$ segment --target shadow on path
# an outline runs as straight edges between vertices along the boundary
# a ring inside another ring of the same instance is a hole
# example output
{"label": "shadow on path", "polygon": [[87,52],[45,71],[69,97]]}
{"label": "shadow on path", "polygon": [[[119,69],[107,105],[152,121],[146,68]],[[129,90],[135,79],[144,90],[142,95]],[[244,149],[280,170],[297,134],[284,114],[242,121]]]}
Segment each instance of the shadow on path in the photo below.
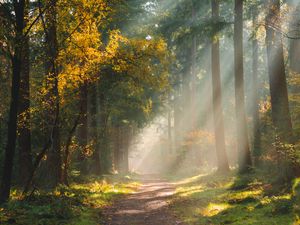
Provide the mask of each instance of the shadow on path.
{"label": "shadow on path", "polygon": [[129,195],[123,198],[116,200],[113,205],[103,210],[102,214],[104,219],[103,225],[184,225],[181,221],[173,215],[168,208],[169,206],[168,202],[175,192],[175,185],[164,180],[155,178],[146,177],[140,180],[143,185],[139,188],[137,192]]}

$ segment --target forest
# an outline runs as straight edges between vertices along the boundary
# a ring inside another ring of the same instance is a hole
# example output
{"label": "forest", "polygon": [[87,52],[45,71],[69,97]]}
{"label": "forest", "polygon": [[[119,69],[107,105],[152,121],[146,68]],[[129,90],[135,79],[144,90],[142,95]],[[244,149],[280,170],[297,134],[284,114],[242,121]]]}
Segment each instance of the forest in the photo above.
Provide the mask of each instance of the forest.
{"label": "forest", "polygon": [[300,0],[50,0],[0,0],[0,224],[43,225],[212,225],[234,224],[279,225],[295,225],[300,223]]}

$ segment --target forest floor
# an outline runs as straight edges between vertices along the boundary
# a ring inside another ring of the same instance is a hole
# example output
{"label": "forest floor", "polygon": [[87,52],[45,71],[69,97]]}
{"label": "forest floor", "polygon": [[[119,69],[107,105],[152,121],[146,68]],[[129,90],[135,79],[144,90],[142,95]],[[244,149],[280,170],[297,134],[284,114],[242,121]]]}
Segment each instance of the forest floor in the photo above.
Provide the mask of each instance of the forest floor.
{"label": "forest floor", "polygon": [[176,185],[177,187],[169,208],[185,223],[191,225],[219,225],[223,224],[244,225],[293,225],[300,224],[299,215],[300,217],[300,200],[299,185],[298,190],[295,184],[293,189],[291,185],[279,184],[275,182],[276,176],[274,172],[266,173],[255,172],[245,175],[239,175],[233,171],[232,173],[226,175],[210,174],[199,175],[184,179],[179,180]]}
{"label": "forest floor", "polygon": [[281,184],[276,184],[271,180],[275,177],[273,173],[261,174],[257,172],[241,176],[234,172],[226,175],[208,174],[189,176],[167,176],[163,178],[156,176],[118,176],[114,175],[78,180],[74,181],[69,187],[61,186],[54,191],[48,192],[41,190],[36,190],[30,198],[23,199],[17,189],[12,192],[12,199],[5,205],[0,206],[0,224],[45,225],[61,225],[65,224],[76,225],[209,225],[231,224],[236,225],[294,225],[299,224],[300,208],[300,179],[298,179],[298,185],[288,186]]}
{"label": "forest floor", "polygon": [[7,225],[11,224],[26,225],[94,225],[101,224],[101,213],[102,209],[111,204],[117,199],[134,192],[140,185],[139,183],[134,181],[130,176],[124,176],[111,175],[100,178],[98,177],[77,177],[71,182],[70,186],[59,186],[53,191],[48,191],[40,189],[36,189],[33,194],[25,198],[22,196],[21,191],[16,188],[11,193],[11,200],[7,203],[3,205],[0,205],[0,224]]}

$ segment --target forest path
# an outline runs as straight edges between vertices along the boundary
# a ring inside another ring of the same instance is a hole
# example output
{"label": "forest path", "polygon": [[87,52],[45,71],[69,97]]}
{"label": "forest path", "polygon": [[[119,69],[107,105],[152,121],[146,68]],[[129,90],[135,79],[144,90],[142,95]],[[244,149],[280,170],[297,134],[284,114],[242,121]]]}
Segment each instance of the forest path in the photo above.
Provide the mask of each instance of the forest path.
{"label": "forest path", "polygon": [[170,212],[168,202],[175,193],[175,185],[165,180],[158,178],[146,176],[139,180],[142,184],[139,188],[136,193],[131,194],[123,198],[116,200],[113,205],[107,208],[102,212],[104,219],[103,225],[185,225],[181,222]]}

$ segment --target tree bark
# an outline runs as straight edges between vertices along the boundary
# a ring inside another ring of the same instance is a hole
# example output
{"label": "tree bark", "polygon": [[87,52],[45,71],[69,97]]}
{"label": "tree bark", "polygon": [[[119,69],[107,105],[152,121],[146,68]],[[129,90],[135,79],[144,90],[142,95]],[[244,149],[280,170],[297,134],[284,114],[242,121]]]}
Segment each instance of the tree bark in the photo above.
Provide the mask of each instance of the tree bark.
{"label": "tree bark", "polygon": [[62,176],[62,166],[61,151],[60,128],[60,121],[59,117],[60,111],[60,107],[58,87],[58,67],[56,62],[58,54],[57,31],[57,11],[56,0],[49,0],[49,8],[45,15],[46,22],[45,27],[46,25],[46,49],[46,58],[45,69],[47,76],[48,100],[50,108],[47,115],[52,123],[53,128],[52,139],[52,145],[48,152],[47,157],[46,163],[47,167],[47,185],[49,188],[53,188],[57,186],[61,182]]}
{"label": "tree bark", "polygon": [[274,125],[277,130],[279,136],[284,142],[291,143],[293,135],[292,129],[292,125],[289,108],[288,93],[284,60],[283,50],[282,37],[280,33],[272,27],[275,17],[280,14],[280,0],[268,0],[269,5],[268,6],[269,12],[266,18],[266,41],[267,49],[270,89],[272,109],[272,116]]}
{"label": "tree bark", "polygon": [[168,153],[171,154],[172,154],[173,150],[172,147],[173,149],[172,134],[172,116],[171,107],[172,109],[171,104],[171,95],[169,92],[168,99],[168,104],[169,102],[168,107],[167,117],[168,125]]}
{"label": "tree bark", "polygon": [[300,15],[299,17],[300,10],[300,6],[298,2],[292,1],[288,1],[289,6],[294,8],[295,9],[291,12],[294,13],[289,17],[293,19],[291,19],[290,30],[288,34],[291,39],[289,40],[290,44],[289,54],[290,64],[291,71],[295,73],[300,74],[300,60],[299,62],[300,56],[300,38],[299,34],[300,24]]}
{"label": "tree bark", "polygon": [[118,126],[114,127],[115,132],[114,133],[114,170],[118,172],[120,172],[120,146],[121,148],[120,143],[120,128],[121,127]]}
{"label": "tree bark", "polygon": [[3,168],[3,172],[1,181],[0,196],[0,203],[7,201],[9,199],[11,186],[12,173],[13,169],[16,144],[17,128],[17,121],[19,100],[20,90],[21,70],[22,64],[22,47],[24,23],[24,18],[25,0],[21,0],[19,1],[13,1],[13,4],[16,21],[15,24],[16,33],[14,43],[14,52],[12,58],[12,77],[11,96],[9,116],[8,121],[7,144],[5,150],[5,155]]}
{"label": "tree bark", "polygon": [[244,79],[243,56],[243,0],[235,0],[235,9],[234,32],[234,60],[235,82],[235,95],[237,132],[237,148],[239,156],[239,160],[238,160],[240,172],[246,172],[252,165],[251,156],[249,146],[248,134],[247,127],[245,107],[244,86]]}
{"label": "tree bark", "polygon": [[[30,76],[30,72],[29,65],[30,67],[29,54],[29,37],[27,36],[23,40],[22,63],[21,73],[20,90],[19,119],[21,119],[21,125],[19,128],[19,135],[18,139],[19,143],[19,155],[18,159],[19,167],[18,179],[18,183],[23,186],[26,182],[31,172],[32,168],[31,142],[30,109],[30,82],[29,84]],[[29,1],[27,0],[26,1],[25,13],[28,17]],[[27,17],[25,20],[24,27],[29,22]]]}
{"label": "tree bark", "polygon": [[91,134],[92,140],[94,144],[93,161],[93,166],[92,171],[97,175],[101,175],[101,171],[100,154],[99,143],[98,136],[99,138],[98,129],[98,100],[97,95],[98,97],[97,90],[97,86],[96,84],[92,84],[91,89],[91,104],[90,108],[91,120]]}
{"label": "tree bark", "polygon": [[109,173],[112,168],[113,164],[111,156],[113,156],[112,155],[109,148],[109,135],[108,124],[109,114],[107,110],[107,106],[106,102],[105,95],[101,89],[99,92],[99,106],[100,110],[99,115],[99,127],[100,125],[99,132],[99,145],[100,151],[99,156],[100,154],[100,159],[101,169],[102,173]]}
{"label": "tree bark", "polygon": [[80,104],[82,107],[82,118],[81,116],[80,126],[78,130],[78,140],[80,148],[79,158],[78,158],[80,162],[80,167],[81,173],[86,174],[88,173],[88,169],[86,151],[87,146],[88,142],[88,116],[87,118],[88,110],[88,85],[86,81],[80,86]]}
{"label": "tree bark", "polygon": [[252,98],[253,104],[252,114],[253,120],[253,151],[254,163],[255,165],[259,165],[259,163],[261,155],[261,134],[260,127],[259,106],[259,98],[258,77],[258,57],[259,59],[258,50],[258,41],[256,37],[256,33],[255,31],[257,23],[257,20],[258,14],[256,6],[253,6],[252,13],[253,30],[255,33],[252,42],[252,82],[253,94]]}
{"label": "tree bark", "polygon": [[[268,64],[269,81],[270,87],[271,103],[273,124],[275,128],[276,138],[276,147],[280,155],[281,153],[280,163],[279,167],[283,174],[284,179],[289,179],[294,176],[291,163],[291,155],[287,151],[285,144],[294,144],[292,124],[289,107],[288,93],[284,60],[282,36],[272,25],[276,21],[278,24],[278,18],[280,15],[280,0],[268,0],[267,3],[268,13],[266,17],[266,40]],[[277,27],[281,25],[276,24]]]}
{"label": "tree bark", "polygon": [[77,128],[81,117],[82,117],[82,108],[80,107],[79,113],[76,119],[75,120],[73,125],[69,133],[65,148],[63,164],[64,166],[63,165],[62,179],[62,183],[68,186],[69,184],[68,177],[68,173],[70,157],[70,146],[72,142],[72,139]]}
{"label": "tree bark", "polygon": [[128,126],[127,126],[125,127],[124,128],[124,144],[123,161],[123,173],[125,173],[125,174],[129,173],[129,151],[131,139],[133,135],[132,134],[133,130],[132,127]]}
{"label": "tree bark", "polygon": [[[196,94],[196,78],[197,74],[196,73],[197,53],[197,38],[195,34],[194,33],[192,37],[191,56],[191,74],[190,85],[190,89],[191,97],[190,95],[191,113],[191,125],[190,129],[193,130],[197,129],[197,113]],[[195,11],[193,1],[192,4],[192,17],[193,23],[196,23],[196,13]]]}
{"label": "tree bark", "polygon": [[[212,35],[212,53],[211,57],[212,69],[212,77],[213,99],[213,112],[214,124],[215,142],[217,157],[218,167],[218,171],[225,172],[229,171],[229,167],[228,160],[225,148],[224,120],[223,116],[222,101],[221,81],[220,72],[220,60],[219,43],[219,39],[218,34]],[[219,0],[212,0],[212,17],[214,21],[216,26],[217,26],[219,18]]]}

